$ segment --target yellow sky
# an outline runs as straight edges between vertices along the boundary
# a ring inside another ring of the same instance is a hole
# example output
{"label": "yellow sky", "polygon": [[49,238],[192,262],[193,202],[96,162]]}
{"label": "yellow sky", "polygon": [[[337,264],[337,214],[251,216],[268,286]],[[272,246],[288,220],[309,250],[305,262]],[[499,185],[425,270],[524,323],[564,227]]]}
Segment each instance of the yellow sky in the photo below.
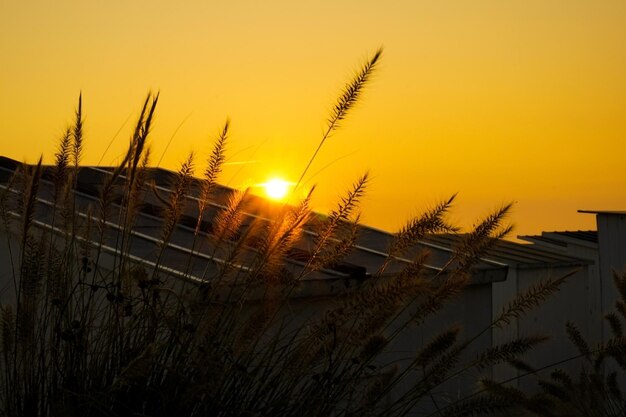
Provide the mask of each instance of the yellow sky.
{"label": "yellow sky", "polygon": [[0,154],[32,162],[42,153],[51,157],[58,137],[71,118],[79,90],[83,90],[86,136],[85,163],[97,163],[118,129],[124,128],[102,160],[104,164],[114,163],[126,147],[131,125],[148,90],[160,90],[161,96],[152,141],[154,164],[160,159],[167,143],[183,121],[160,165],[174,169],[191,149],[203,158],[210,149],[210,141],[228,115],[232,120],[229,162],[252,162],[226,166],[221,181],[235,187],[263,182],[273,173],[295,182],[319,142],[328,112],[353,70],[381,44],[385,49],[382,64],[361,102],[338,132],[326,144],[309,172],[318,185],[315,204],[322,211],[357,177],[369,168],[374,180],[364,204],[364,222],[391,231],[424,208],[457,191],[459,196],[452,218],[465,227],[503,202],[517,201],[513,218],[518,234],[595,227],[593,216],[575,213],[577,209],[626,209],[626,0],[363,1],[153,1],[44,1],[0,2]]}

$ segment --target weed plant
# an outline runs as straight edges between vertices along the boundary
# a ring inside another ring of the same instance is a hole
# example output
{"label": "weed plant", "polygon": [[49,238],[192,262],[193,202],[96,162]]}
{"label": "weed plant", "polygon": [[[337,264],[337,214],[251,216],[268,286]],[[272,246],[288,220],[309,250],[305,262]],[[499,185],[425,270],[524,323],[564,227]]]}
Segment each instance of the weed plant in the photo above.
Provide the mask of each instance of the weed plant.
{"label": "weed plant", "polygon": [[[577,348],[578,354],[573,357],[564,358],[559,364],[553,364],[550,368],[547,377],[541,373],[544,369],[536,369],[528,364],[522,364],[525,375],[536,377],[539,389],[537,393],[529,394],[486,378],[481,381],[483,397],[464,404],[469,407],[473,401],[477,403],[496,400],[508,402],[523,410],[538,416],[547,417],[626,417],[626,404],[623,392],[624,377],[626,369],[626,338],[623,332],[623,323],[626,318],[626,273],[613,272],[613,277],[619,296],[615,304],[615,312],[608,313],[605,317],[613,334],[605,341],[592,345],[584,338],[574,322],[566,322],[565,329],[570,342]],[[580,372],[576,375],[572,375],[557,366],[573,360],[581,360]]]}
{"label": "weed plant", "polygon": [[[397,232],[380,267],[358,285],[338,291],[327,308],[294,317],[289,313],[290,303],[305,284],[335,268],[353,248],[359,231],[359,204],[370,180],[363,174],[326,217],[314,216],[310,210],[311,193],[301,201],[279,207],[269,217],[253,213],[249,192],[233,190],[222,205],[214,203],[217,183],[230,139],[228,121],[219,132],[202,178],[194,178],[194,154],[186,159],[165,190],[152,177],[148,139],[159,97],[149,93],[142,107],[125,156],[116,168],[103,169],[89,191],[80,180],[83,143],[83,112],[80,98],[74,123],[61,138],[54,166],[21,165],[0,190],[1,223],[11,264],[11,296],[1,305],[0,414],[7,417],[66,416],[399,416],[414,413],[416,405],[429,400],[433,391],[456,377],[519,357],[543,339],[525,338],[488,349],[476,357],[466,353],[483,333],[521,314],[558,288],[559,281],[520,296],[480,334],[462,338],[458,327],[446,328],[416,351],[405,365],[395,368],[379,358],[399,333],[418,330],[469,284],[473,266],[489,247],[511,230],[504,222],[511,206],[507,205],[482,220],[467,234],[444,267],[434,272],[428,265],[429,254],[415,245],[427,234],[458,230],[445,219],[454,201],[454,195],[411,220]],[[350,80],[333,108],[320,144],[300,177],[299,187],[318,151],[352,109],[379,63],[382,51],[377,51]],[[497,410],[507,405],[495,396],[464,410],[478,413]],[[147,237],[140,221],[149,210],[158,220],[158,231]],[[185,228],[194,235],[185,252],[180,249],[180,233]],[[138,256],[135,251],[141,239],[152,242],[150,255]]]}

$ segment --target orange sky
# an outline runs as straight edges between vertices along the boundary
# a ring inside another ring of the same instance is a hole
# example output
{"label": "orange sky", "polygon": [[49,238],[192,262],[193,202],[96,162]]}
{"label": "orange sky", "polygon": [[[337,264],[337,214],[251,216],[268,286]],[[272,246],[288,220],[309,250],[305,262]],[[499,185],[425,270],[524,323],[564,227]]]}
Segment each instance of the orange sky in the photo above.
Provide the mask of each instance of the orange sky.
{"label": "orange sky", "polygon": [[364,223],[392,231],[420,210],[455,192],[460,192],[452,218],[465,228],[502,202],[517,201],[513,218],[517,234],[595,227],[593,216],[575,213],[577,209],[626,209],[626,2],[622,0],[350,1],[289,2],[288,1],[115,1],[1,2],[0,11],[0,154],[32,162],[42,153],[52,159],[58,137],[72,117],[79,90],[83,90],[86,137],[85,163],[96,164],[116,132],[123,128],[101,163],[115,164],[127,144],[131,125],[148,90],[160,90],[161,96],[152,140],[155,165],[170,138],[183,121],[160,165],[174,169],[191,149],[204,158],[227,115],[232,119],[230,162],[251,162],[226,166],[221,182],[237,187],[263,182],[273,173],[295,182],[320,139],[328,112],[353,70],[381,44],[386,48],[380,68],[357,108],[323,148],[310,171],[317,186],[315,205],[322,211],[363,172],[369,169],[374,179],[364,206]]}

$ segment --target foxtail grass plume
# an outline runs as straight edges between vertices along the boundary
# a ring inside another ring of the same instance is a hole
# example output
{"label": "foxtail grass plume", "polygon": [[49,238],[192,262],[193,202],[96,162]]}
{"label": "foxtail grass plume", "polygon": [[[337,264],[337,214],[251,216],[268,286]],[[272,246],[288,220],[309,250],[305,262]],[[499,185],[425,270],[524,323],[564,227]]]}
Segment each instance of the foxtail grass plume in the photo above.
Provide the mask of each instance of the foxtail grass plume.
{"label": "foxtail grass plume", "polygon": [[217,182],[217,178],[221,172],[225,159],[225,151],[228,135],[230,120],[227,119],[222,130],[215,141],[212,151],[208,159],[207,164],[202,181],[202,186],[198,202],[198,209],[199,213],[196,228],[196,233],[200,232],[200,229],[205,210],[209,202],[210,195]]}
{"label": "foxtail grass plume", "polygon": [[341,123],[346,117],[359,100],[365,87],[371,78],[379,62],[382,55],[382,46],[374,54],[360,69],[355,75],[353,79],[345,86],[340,96],[335,104],[327,121],[327,127],[318,146],[306,166],[296,184],[295,189],[298,188],[323,145],[335,130],[339,128]]}

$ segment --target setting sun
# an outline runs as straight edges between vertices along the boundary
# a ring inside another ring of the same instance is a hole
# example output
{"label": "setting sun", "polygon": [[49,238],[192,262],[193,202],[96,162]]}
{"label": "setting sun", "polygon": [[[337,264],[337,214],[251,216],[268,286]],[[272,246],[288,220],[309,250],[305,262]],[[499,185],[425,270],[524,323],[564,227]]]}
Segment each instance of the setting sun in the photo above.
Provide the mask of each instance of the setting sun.
{"label": "setting sun", "polygon": [[278,178],[274,178],[261,185],[265,188],[265,194],[270,198],[276,200],[281,200],[285,198],[293,184]]}

